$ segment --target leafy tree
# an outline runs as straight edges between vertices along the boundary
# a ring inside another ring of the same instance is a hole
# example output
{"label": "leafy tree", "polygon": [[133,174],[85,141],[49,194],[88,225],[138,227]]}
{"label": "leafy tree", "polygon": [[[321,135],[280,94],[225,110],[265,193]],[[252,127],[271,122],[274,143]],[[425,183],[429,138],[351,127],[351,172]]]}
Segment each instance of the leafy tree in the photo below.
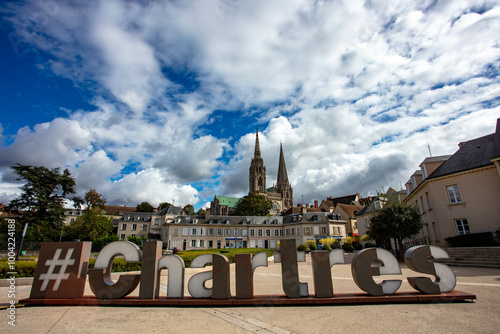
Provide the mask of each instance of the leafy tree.
{"label": "leafy tree", "polygon": [[84,200],[87,208],[97,208],[101,210],[105,208],[106,199],[102,197],[103,196],[94,189],[90,189],[85,195]]}
{"label": "leafy tree", "polygon": [[134,243],[139,246],[142,246],[143,241],[147,239],[144,237],[140,238],[136,236],[129,235],[127,238],[130,242]]}
{"label": "leafy tree", "polygon": [[161,210],[162,210],[170,206],[172,206],[172,204],[168,202],[163,202],[159,204]]}
{"label": "leafy tree", "polygon": [[136,206],[136,212],[153,212],[154,210],[154,208],[150,203],[146,202],[142,202]]}
{"label": "leafy tree", "polygon": [[9,205],[9,210],[20,216],[23,223],[29,223],[31,228],[33,228],[37,241],[53,241],[58,240],[64,221],[64,200],[68,199],[68,195],[75,193],[76,184],[68,169],[66,169],[61,173],[60,168],[49,169],[43,166],[16,165],[12,167],[14,173],[19,176],[15,179],[26,183],[21,187],[22,193],[20,197],[12,200]]}
{"label": "leafy tree", "polygon": [[200,208],[196,213],[196,215],[200,216],[204,216],[206,215],[206,211],[204,209]]}
{"label": "leafy tree", "polygon": [[100,209],[96,207],[91,207],[85,210],[82,216],[78,217],[75,221],[71,223],[67,229],[66,235],[66,239],[77,239],[89,241],[95,241],[100,238],[112,234],[113,228],[112,218],[106,217]]}
{"label": "leafy tree", "polygon": [[194,215],[195,211],[194,212],[194,207],[190,204],[186,205],[183,209],[184,213],[187,215]]}
{"label": "leafy tree", "polygon": [[374,213],[370,220],[370,226],[367,232],[368,236],[379,241],[387,241],[394,237],[395,243],[399,249],[398,256],[401,256],[400,252],[402,251],[402,242],[405,238],[409,238],[419,233],[423,227],[423,223],[420,214],[416,208],[399,202],[390,202],[381,209]]}
{"label": "leafy tree", "polygon": [[237,205],[235,210],[234,215],[239,216],[267,216],[272,208],[272,201],[268,200],[264,195],[261,195],[257,192],[252,192],[240,200]]}

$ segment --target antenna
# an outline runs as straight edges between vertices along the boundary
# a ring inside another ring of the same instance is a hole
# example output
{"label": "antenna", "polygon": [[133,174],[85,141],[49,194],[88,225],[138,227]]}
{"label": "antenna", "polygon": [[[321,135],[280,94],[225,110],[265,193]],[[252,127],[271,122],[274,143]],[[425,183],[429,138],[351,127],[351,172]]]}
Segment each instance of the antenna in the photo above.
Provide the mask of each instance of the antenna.
{"label": "antenna", "polygon": [[427,142],[428,149],[430,156],[431,158],[432,156],[431,149],[429,144],[427,140]]}

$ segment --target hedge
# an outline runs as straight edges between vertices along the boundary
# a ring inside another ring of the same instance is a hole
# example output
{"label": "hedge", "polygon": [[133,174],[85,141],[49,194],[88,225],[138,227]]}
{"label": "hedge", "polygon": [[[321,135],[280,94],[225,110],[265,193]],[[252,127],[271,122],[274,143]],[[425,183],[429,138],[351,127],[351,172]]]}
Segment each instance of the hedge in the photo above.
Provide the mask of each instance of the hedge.
{"label": "hedge", "polygon": [[453,237],[443,239],[448,242],[451,247],[484,247],[493,246],[497,245],[492,232],[485,232],[481,233],[476,233],[461,235]]}
{"label": "hedge", "polygon": [[[274,255],[274,251],[270,249],[217,249],[213,250],[187,251],[182,251],[178,254],[185,262],[185,268],[190,267],[192,260],[199,255],[208,254],[221,254],[227,257],[230,263],[234,263],[235,256],[236,254],[249,253],[254,255],[261,252],[266,252],[268,256]],[[15,264],[16,278],[24,277],[34,277],[36,268],[37,261],[17,261]],[[141,262],[126,262],[124,258],[115,258],[113,262],[112,272],[116,272],[141,271]],[[11,278],[7,273],[12,271],[9,268],[7,259],[0,259],[0,278]],[[88,269],[93,269],[95,262],[95,258],[90,258]]]}

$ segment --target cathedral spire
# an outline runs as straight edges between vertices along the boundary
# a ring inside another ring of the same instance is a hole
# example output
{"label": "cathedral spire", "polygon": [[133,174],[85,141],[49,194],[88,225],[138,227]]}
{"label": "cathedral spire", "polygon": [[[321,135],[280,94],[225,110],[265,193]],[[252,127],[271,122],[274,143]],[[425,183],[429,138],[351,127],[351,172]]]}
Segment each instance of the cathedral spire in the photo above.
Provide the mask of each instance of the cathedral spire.
{"label": "cathedral spire", "polygon": [[277,186],[279,187],[288,186],[289,184],[286,167],[283,151],[282,145],[280,142],[280,154],[278,171],[277,182]]}
{"label": "cathedral spire", "polygon": [[258,134],[258,129],[257,127],[256,134],[256,139],[254,153],[254,158],[257,158],[261,156],[259,141]]}

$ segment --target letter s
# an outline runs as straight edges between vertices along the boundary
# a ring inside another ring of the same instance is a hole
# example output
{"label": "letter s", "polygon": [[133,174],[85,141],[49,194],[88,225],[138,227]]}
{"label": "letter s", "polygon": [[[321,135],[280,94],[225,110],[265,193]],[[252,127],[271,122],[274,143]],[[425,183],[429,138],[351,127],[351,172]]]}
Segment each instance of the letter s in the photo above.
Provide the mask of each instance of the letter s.
{"label": "letter s", "polygon": [[404,256],[405,264],[411,269],[418,272],[433,275],[437,278],[434,282],[429,277],[408,277],[409,284],[416,290],[429,294],[437,294],[450,292],[456,287],[456,274],[446,265],[429,261],[432,259],[445,259],[449,258],[448,254],[441,248],[433,246],[423,245],[425,246],[415,246],[407,250]]}

